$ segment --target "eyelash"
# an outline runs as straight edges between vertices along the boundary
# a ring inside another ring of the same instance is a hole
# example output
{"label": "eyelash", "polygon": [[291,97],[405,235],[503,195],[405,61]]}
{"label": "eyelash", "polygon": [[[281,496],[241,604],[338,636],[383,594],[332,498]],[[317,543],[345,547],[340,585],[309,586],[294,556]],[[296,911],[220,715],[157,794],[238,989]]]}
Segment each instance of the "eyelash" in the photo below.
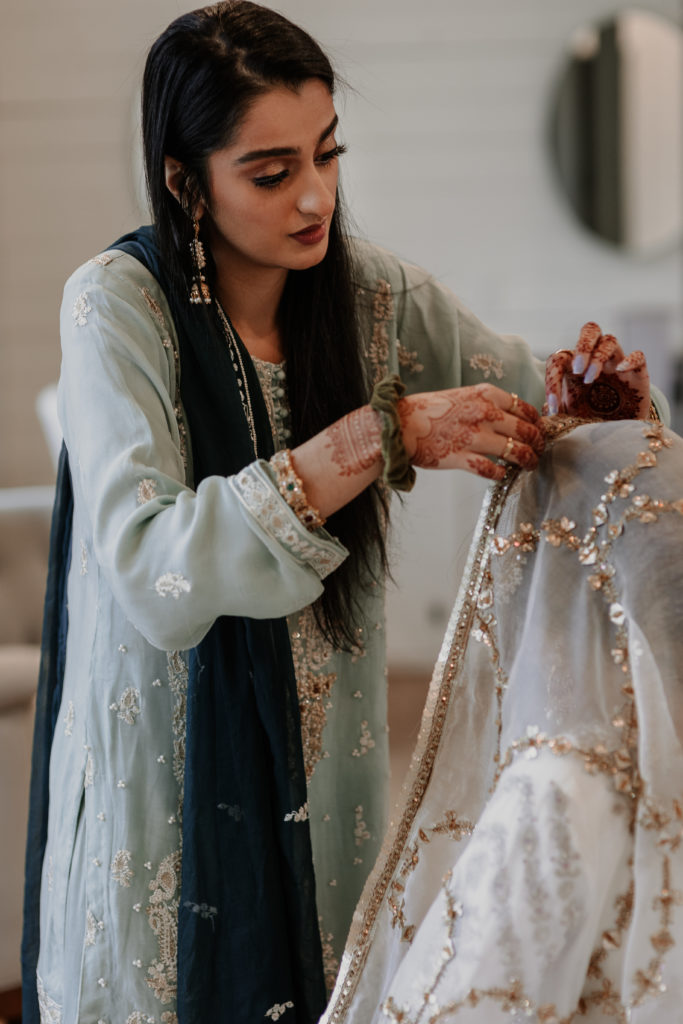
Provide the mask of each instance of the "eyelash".
{"label": "eyelash", "polygon": [[[290,172],[286,169],[276,174],[252,179],[253,184],[258,188],[273,189],[277,188],[288,177]],[[316,163],[322,166],[327,166],[335,159],[347,152],[347,145],[340,144],[322,154],[316,159]]]}

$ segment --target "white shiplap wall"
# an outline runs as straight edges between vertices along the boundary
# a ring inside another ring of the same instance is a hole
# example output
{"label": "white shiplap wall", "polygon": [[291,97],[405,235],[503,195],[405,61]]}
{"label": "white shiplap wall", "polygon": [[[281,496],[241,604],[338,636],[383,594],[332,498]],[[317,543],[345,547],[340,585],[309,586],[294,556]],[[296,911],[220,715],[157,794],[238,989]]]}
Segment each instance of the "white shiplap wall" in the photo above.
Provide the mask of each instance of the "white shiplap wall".
{"label": "white shiplap wall", "polygon": [[[646,342],[658,381],[667,375],[667,348],[681,349],[681,248],[645,259],[622,256],[588,236],[575,222],[558,193],[547,157],[546,136],[549,96],[560,68],[565,43],[576,26],[628,6],[621,0],[441,0],[344,0],[282,0],[277,8],[307,27],[331,52],[353,89],[340,98],[345,137],[352,147],[344,168],[346,190],[360,231],[433,270],[494,328],[524,334],[540,354],[571,343],[582,321],[590,317],[619,332],[629,344]],[[34,393],[58,374],[57,314],[63,281],[75,266],[138,220],[133,171],[133,110],[144,53],[155,35],[186,6],[177,0],[89,0],[3,0],[0,46],[0,145],[2,262],[0,266],[0,484],[40,483],[50,478],[50,466],[33,411]],[[390,639],[394,660],[423,667],[433,662],[456,585],[458,557],[464,551],[481,493],[477,480],[424,474],[407,508],[397,575],[402,586],[391,602]],[[676,18],[680,13],[678,0],[649,0],[638,5]]]}

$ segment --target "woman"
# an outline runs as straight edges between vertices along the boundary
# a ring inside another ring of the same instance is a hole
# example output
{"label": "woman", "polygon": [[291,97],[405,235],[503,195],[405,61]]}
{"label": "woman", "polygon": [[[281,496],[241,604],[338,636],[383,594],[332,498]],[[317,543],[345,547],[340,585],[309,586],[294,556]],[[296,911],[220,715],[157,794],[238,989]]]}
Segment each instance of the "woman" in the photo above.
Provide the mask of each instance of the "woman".
{"label": "woman", "polygon": [[[126,1022],[279,1019],[313,1021],[322,1010],[354,906],[383,832],[387,753],[382,627],[386,489],[377,485],[380,474],[395,487],[410,487],[412,467],[463,468],[495,479],[504,471],[495,458],[534,467],[542,444],[535,407],[544,399],[541,368],[520,340],[494,336],[428,275],[345,235],[337,187],[338,144],[333,71],[317,43],[279,15],[253,4],[235,1],[182,16],[157,40],[148,57],[143,90],[144,153],[155,226],[127,236],[77,271],[65,287],[60,416],[68,454],[58,500],[36,744],[25,941],[26,1020],[42,1020]],[[593,395],[603,365],[627,399],[647,409],[649,393],[642,355],[628,358],[593,325],[585,330],[575,357]],[[553,361],[549,402],[560,403],[569,353]],[[404,380],[382,382],[368,405],[372,384],[399,370]],[[492,372],[523,399],[485,382]]]}
{"label": "woman", "polygon": [[680,558],[683,539],[683,440],[654,422],[593,423],[554,416],[548,423],[548,446],[535,473],[510,472],[485,504],[461,589],[430,688],[419,739],[394,824],[359,905],[337,985],[323,1022],[350,1024],[496,1024],[511,1020],[555,1024],[607,1021],[666,1024],[681,1020],[683,919],[683,725]]}

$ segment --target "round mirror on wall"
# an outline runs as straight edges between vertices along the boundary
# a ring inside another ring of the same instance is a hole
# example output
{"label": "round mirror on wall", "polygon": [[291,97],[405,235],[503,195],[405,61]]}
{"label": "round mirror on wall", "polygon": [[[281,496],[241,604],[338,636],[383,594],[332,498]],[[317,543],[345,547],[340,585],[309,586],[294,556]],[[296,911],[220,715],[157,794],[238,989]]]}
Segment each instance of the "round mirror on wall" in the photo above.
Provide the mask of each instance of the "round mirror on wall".
{"label": "round mirror on wall", "polygon": [[551,151],[564,195],[583,225],[620,249],[635,254],[648,254],[676,244],[683,236],[683,31],[679,25],[650,12],[629,9],[608,20],[585,27],[574,33],[553,99],[551,114]]}

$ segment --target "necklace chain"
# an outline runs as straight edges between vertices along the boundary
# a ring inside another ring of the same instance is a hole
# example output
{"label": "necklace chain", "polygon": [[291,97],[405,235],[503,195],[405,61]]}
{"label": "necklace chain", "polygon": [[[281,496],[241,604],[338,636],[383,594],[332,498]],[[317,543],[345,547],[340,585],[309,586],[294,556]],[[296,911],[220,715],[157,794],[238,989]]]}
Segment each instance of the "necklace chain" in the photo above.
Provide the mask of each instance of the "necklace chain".
{"label": "necklace chain", "polygon": [[220,302],[216,301],[216,306],[230,352],[244,414],[246,419],[256,458],[258,458],[258,449],[255,422],[247,378],[241,352],[231,323]]}

